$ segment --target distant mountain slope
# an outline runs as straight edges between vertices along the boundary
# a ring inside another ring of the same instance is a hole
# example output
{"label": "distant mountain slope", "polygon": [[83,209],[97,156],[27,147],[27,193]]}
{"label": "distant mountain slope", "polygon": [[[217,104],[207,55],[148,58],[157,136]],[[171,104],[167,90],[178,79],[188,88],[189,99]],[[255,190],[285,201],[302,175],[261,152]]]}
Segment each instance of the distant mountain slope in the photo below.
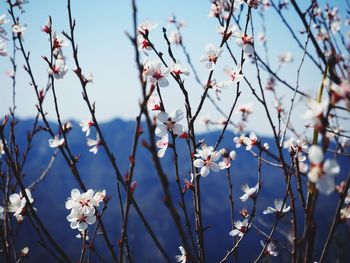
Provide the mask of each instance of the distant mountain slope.
{"label": "distant mountain slope", "polygon": [[[65,217],[69,214],[64,205],[66,200],[73,188],[79,187],[62,157],[58,156],[46,179],[38,185],[33,193],[36,207],[45,224],[52,231],[53,235],[71,256],[77,259],[79,255],[82,240],[75,238],[77,231],[70,229],[69,224]],[[135,197],[154,230],[171,256],[179,254],[178,248],[181,244],[170,216],[162,201],[163,196],[158,177],[153,167],[150,154],[144,147],[140,146],[137,153],[135,174],[134,178],[137,182]],[[111,166],[102,149],[95,156],[88,151],[85,134],[81,130],[78,124],[73,121],[73,129],[68,135],[68,140],[74,154],[80,156],[78,167],[83,180],[88,187],[96,190],[105,189],[112,199],[103,218],[112,241],[115,245],[120,237],[120,223],[121,219],[116,188],[117,182]],[[216,262],[222,258],[227,250],[232,247],[232,239],[228,234],[231,229],[227,181],[224,172],[216,173],[211,172],[208,177],[201,179],[203,219],[204,225],[209,228],[205,233],[207,256],[208,262]],[[130,151],[135,123],[117,119],[100,125],[109,145],[116,157],[117,163],[122,173],[126,173],[128,168]],[[285,192],[284,179],[281,171],[271,166],[262,164],[262,175],[263,185],[257,205],[257,225],[268,232],[270,228],[263,224],[271,225],[274,221],[272,216],[262,215],[262,211],[268,206],[273,204],[274,198],[282,198]],[[237,160],[233,162],[231,171],[234,188],[235,210],[235,218],[239,219],[239,210],[244,207],[251,207],[251,200],[242,204],[238,198],[243,194],[240,189],[243,184],[255,185],[257,181],[257,159],[242,148],[237,150]],[[162,258],[137,216],[132,212],[129,230],[129,239],[136,262],[162,262]],[[35,138],[31,152],[25,168],[25,184],[30,184],[46,166],[53,152],[48,146],[49,135],[43,131]],[[319,196],[317,210],[317,221],[318,229],[322,231],[318,237],[318,245],[323,244],[330,223],[336,206],[337,194],[333,193],[330,197]],[[18,249],[23,245],[29,245],[31,253],[30,262],[37,262],[44,257],[49,258],[47,262],[52,261],[46,253],[36,242],[37,238],[26,219],[21,227]],[[261,248],[259,240],[264,238],[252,230],[239,248],[239,262],[250,262],[254,259]],[[162,161],[170,182],[173,196],[176,202],[179,198],[175,183],[172,150],[168,149]],[[190,165],[188,161],[188,154],[184,141],[179,140],[178,148],[181,180],[189,179]],[[32,128],[32,120],[21,120],[16,127],[17,139],[21,150],[25,145],[25,133]],[[214,144],[218,136],[219,132],[208,132],[197,137],[204,138],[208,145]],[[233,150],[235,145],[232,141],[234,136],[231,132],[227,132],[221,146]],[[349,170],[349,162],[344,158],[340,158],[342,173],[337,180],[338,183]],[[282,252],[275,262],[288,261],[288,256]],[[186,197],[188,208],[192,208],[191,192],[187,192]],[[289,215],[281,223],[281,229],[287,231]],[[262,142],[268,142],[273,150],[274,141],[270,138],[262,138]],[[287,244],[286,238],[282,237],[282,233],[277,233],[275,237],[280,238],[283,243]],[[299,219],[302,223],[303,214],[297,201]],[[104,246],[102,238],[97,238],[96,247]],[[109,258],[108,252],[100,249],[104,253],[107,263]],[[146,131],[140,139],[148,139]],[[303,229],[298,229],[300,235]],[[296,185],[293,178],[292,183]]]}

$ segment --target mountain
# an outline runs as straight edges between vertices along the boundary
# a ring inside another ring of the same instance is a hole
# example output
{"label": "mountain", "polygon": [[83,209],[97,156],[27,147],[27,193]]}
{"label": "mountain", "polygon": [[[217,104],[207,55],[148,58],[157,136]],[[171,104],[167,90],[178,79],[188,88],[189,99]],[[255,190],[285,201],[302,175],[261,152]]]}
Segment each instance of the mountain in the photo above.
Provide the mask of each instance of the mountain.
{"label": "mountain", "polygon": [[[66,217],[69,213],[64,204],[72,189],[79,187],[63,158],[59,154],[47,176],[32,192],[39,215],[54,237],[62,246],[68,255],[77,260],[81,250],[81,240],[76,238],[77,231],[70,228]],[[163,202],[163,195],[158,177],[153,167],[150,152],[140,145],[137,152],[134,179],[138,182],[134,196],[157,236],[171,257],[180,254],[178,248],[181,244],[171,217]],[[72,122],[74,128],[68,133],[68,142],[74,155],[80,155],[78,167],[83,180],[87,187],[96,190],[106,189],[107,195],[112,197],[103,218],[112,243],[116,245],[121,234],[121,216],[118,199],[116,179],[111,165],[102,149],[95,155],[89,152],[84,134],[76,122]],[[211,172],[207,177],[201,179],[203,223],[207,229],[205,233],[207,262],[218,262],[232,246],[232,239],[228,234],[231,229],[227,179],[224,171],[217,173]],[[257,204],[257,219],[254,223],[268,234],[275,217],[261,214],[266,207],[273,205],[274,198],[283,198],[286,189],[283,175],[278,168],[262,163],[262,188]],[[114,154],[122,175],[127,173],[135,122],[117,119],[100,125],[105,138]],[[239,210],[244,207],[251,208],[252,200],[243,203],[238,199],[242,194],[241,188],[242,184],[255,185],[257,181],[257,160],[242,147],[237,150],[237,160],[232,163],[231,174],[233,184],[235,205],[235,220],[240,219]],[[131,249],[136,262],[163,262],[162,257],[132,207],[128,233]],[[41,172],[47,165],[54,151],[48,147],[49,134],[42,130],[35,138],[24,171],[24,181],[27,186],[39,176]],[[318,233],[316,247],[321,249],[326,237],[339,197],[334,193],[326,197],[320,195],[316,209]],[[18,228],[18,249],[28,245],[31,252],[27,262],[38,262],[45,258],[47,263],[55,260],[37,243],[38,239],[27,218],[18,227],[15,223],[14,229]],[[259,242],[265,238],[252,229],[242,243],[238,251],[238,262],[251,262],[262,248]],[[178,203],[179,197],[175,181],[172,150],[168,149],[162,161],[163,166],[170,182],[174,203]],[[190,169],[187,147],[184,140],[178,140],[179,165],[181,181],[189,179]],[[33,120],[20,120],[16,127],[16,137],[20,150],[26,146],[26,134],[32,127]],[[289,215],[281,220],[278,230],[274,236],[284,244],[289,244],[284,234],[289,232]],[[348,159],[342,157],[337,159],[343,169],[337,179],[337,183],[344,179],[350,168]],[[198,139],[204,138],[208,145],[214,145],[220,132],[208,132],[198,135]],[[107,263],[110,259],[108,252],[105,248],[103,238],[98,236],[95,245]],[[234,134],[227,132],[221,146],[231,150],[235,148],[233,141]],[[296,183],[293,177],[292,184],[297,199],[298,219],[302,227],[303,214],[296,190]],[[279,246],[280,255],[271,262],[288,262],[288,254]],[[193,217],[191,192],[189,190],[185,196],[192,220]],[[338,229],[339,238],[343,238],[345,231],[350,231],[342,225]],[[261,142],[268,142],[273,151],[273,139],[263,137]],[[343,253],[341,249],[333,249],[329,257],[335,257],[335,253]],[[146,131],[141,137],[140,141],[149,139]],[[297,233],[302,234],[303,230],[301,226]],[[349,257],[350,251],[344,250]],[[348,239],[344,247],[350,244]],[[307,178],[302,178],[304,184]],[[143,130],[147,130],[143,123]],[[286,152],[286,160],[289,160]]]}

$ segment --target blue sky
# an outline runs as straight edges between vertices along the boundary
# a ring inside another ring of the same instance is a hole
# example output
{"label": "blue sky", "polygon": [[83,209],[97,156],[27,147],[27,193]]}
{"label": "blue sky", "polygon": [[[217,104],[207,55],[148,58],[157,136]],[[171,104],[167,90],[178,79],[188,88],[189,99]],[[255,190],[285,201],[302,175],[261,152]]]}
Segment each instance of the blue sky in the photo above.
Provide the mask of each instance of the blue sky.
{"label": "blue sky", "polygon": [[[93,72],[95,78],[94,83],[88,87],[89,95],[96,103],[96,113],[99,120],[106,121],[117,117],[132,119],[137,115],[140,91],[134,59],[133,49],[124,32],[132,30],[131,1],[106,1],[80,0],[73,2],[73,15],[77,20],[76,38],[79,48],[79,59],[85,73]],[[148,0],[138,2],[138,13],[139,21],[146,19],[157,21],[159,25],[151,34],[151,38],[159,49],[166,53],[161,27],[167,27],[167,17],[174,14],[180,19],[186,21],[187,25],[183,30],[184,42],[202,80],[207,79],[208,73],[203,64],[198,61],[204,50],[204,46],[208,43],[219,44],[220,38],[216,31],[217,21],[208,17],[210,6],[209,1],[200,1],[170,0],[164,1]],[[54,30],[59,32],[68,28],[68,19],[65,1],[31,1],[25,6],[25,13],[20,16],[20,21],[28,26],[24,36],[26,51],[31,50],[31,61],[37,82],[41,88],[45,86],[47,77],[47,66],[40,56],[49,55],[49,46],[46,35],[39,30],[46,23],[48,15],[52,16]],[[296,71],[302,54],[272,9],[265,12],[270,59],[273,68],[277,67],[276,61],[279,53],[289,50],[293,53],[294,62],[281,69],[281,75],[294,86],[296,77]],[[82,99],[79,82],[72,71],[73,63],[70,46],[64,49],[69,70],[65,78],[56,82],[56,86],[61,114],[64,120],[72,119],[79,120],[90,117]],[[18,52],[17,101],[17,113],[19,117],[28,118],[36,113],[34,92],[28,84],[29,79],[22,68],[23,61]],[[260,134],[271,134],[266,118],[246,85],[242,85],[242,96],[239,103],[254,102],[255,110],[248,127]],[[0,57],[0,78],[1,88],[0,116],[7,114],[12,101],[11,94],[11,80],[3,74],[11,67],[8,58]],[[311,95],[316,93],[322,77],[312,64],[307,62],[303,68],[301,76],[301,89]],[[164,90],[163,95],[169,111],[179,108],[184,109],[182,95],[174,82]],[[191,76],[185,80],[193,107],[198,103],[202,90]],[[234,89],[224,90],[220,104],[223,109],[228,112],[235,93]],[[233,66],[229,59],[225,58],[219,61],[214,75],[217,80],[222,80],[224,76],[222,70],[225,65]],[[293,121],[300,131],[305,123],[300,120],[300,115],[306,109],[299,104],[295,109]],[[298,20],[293,18],[293,7],[284,12],[297,32],[302,27]],[[49,118],[54,120],[55,116],[51,94],[46,99],[45,107]],[[208,101],[203,110],[203,114],[207,114],[216,119],[221,118]],[[257,11],[252,11],[256,33],[261,32],[261,22]],[[247,64],[244,72],[248,78],[255,79],[256,73],[253,66]],[[288,97],[293,94],[280,85],[276,93],[285,96],[285,102],[289,104]],[[179,58],[181,63],[186,64],[186,60],[179,48],[174,47],[175,55]],[[7,12],[4,0],[0,6],[0,14]],[[343,7],[342,13],[345,9],[345,1],[331,1]],[[230,46],[238,55],[239,50],[232,40]],[[273,108],[272,96],[267,95],[271,102],[269,106]],[[10,23],[4,27],[10,30]],[[258,51],[263,49],[257,43]],[[150,52],[149,58],[155,58]],[[236,120],[239,115],[233,115]]]}

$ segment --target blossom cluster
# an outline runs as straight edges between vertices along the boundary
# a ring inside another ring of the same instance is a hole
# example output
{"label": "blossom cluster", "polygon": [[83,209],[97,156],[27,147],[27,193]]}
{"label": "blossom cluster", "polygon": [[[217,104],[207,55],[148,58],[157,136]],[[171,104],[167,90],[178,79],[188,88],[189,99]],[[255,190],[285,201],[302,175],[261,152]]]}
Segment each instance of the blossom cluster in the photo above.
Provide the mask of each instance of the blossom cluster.
{"label": "blossom cluster", "polygon": [[6,56],[8,55],[7,48],[7,38],[5,37],[6,35],[6,30],[2,27],[3,25],[8,23],[8,21],[5,14],[1,14],[3,15],[0,15],[0,56]]}
{"label": "blossom cluster", "polygon": [[[9,196],[9,200],[7,206],[7,211],[11,213],[13,213],[14,217],[16,217],[17,222],[20,223],[22,222],[26,213],[27,204],[27,200],[26,199],[22,194],[22,192],[12,194]],[[25,189],[27,197],[31,205],[34,201],[34,200],[29,189]]]}
{"label": "blossom cluster", "polygon": [[71,189],[71,196],[67,200],[65,204],[66,209],[71,210],[69,215],[65,218],[70,222],[70,227],[73,229],[78,229],[78,231],[83,232],[88,229],[88,225],[94,224],[96,220],[96,207],[98,207],[100,203],[105,201],[106,195],[106,190],[94,192],[94,190],[90,189],[83,193],[82,193],[77,189]]}

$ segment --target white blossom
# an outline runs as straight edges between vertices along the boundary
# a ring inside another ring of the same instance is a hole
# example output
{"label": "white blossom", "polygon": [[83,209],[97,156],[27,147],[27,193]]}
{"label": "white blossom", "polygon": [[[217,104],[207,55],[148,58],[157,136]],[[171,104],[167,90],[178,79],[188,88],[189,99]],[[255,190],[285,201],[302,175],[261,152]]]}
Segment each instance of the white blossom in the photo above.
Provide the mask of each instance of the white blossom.
{"label": "white blossom", "polygon": [[161,137],[166,136],[167,132],[168,131],[175,135],[180,135],[183,131],[183,125],[178,123],[178,122],[182,120],[184,115],[182,111],[180,110],[176,110],[176,111],[170,114],[170,116],[167,112],[163,111],[162,111],[158,113],[157,118],[159,122],[155,130],[155,132],[156,136]]}
{"label": "white blossom", "polygon": [[169,75],[169,69],[162,69],[162,66],[161,61],[157,60],[152,60],[146,59],[144,63],[143,75],[149,78],[150,82],[154,84],[158,84],[161,87],[166,87],[170,84],[169,83],[166,77]]}
{"label": "white blossom", "polygon": [[212,171],[217,172],[220,170],[220,165],[215,162],[219,160],[219,159],[221,155],[219,151],[214,151],[214,148],[211,146],[208,147],[206,144],[202,143],[202,149],[196,149],[196,153],[197,152],[194,156],[198,158],[193,161],[193,165],[198,168],[201,168],[200,172],[201,176],[205,177],[209,174],[210,170],[214,170]]}
{"label": "white blossom", "polygon": [[259,184],[258,182],[255,186],[250,188],[247,184],[246,184],[241,187],[241,189],[244,193],[240,198],[241,201],[244,202],[246,201],[250,198],[254,198],[255,194],[258,192],[259,188]]}
{"label": "white blossom", "polygon": [[[282,215],[286,213],[290,210],[290,206],[287,207],[285,203],[284,206],[283,204],[283,200],[277,199],[274,200],[274,206],[276,207],[270,207],[272,206],[266,207],[268,208],[263,211],[263,214],[269,214],[274,213],[278,215]],[[282,208],[282,204],[283,206]]]}
{"label": "white blossom", "polygon": [[92,148],[89,149],[90,153],[91,151],[93,154],[97,154],[99,145],[101,144],[101,141],[99,137],[99,136],[98,132],[96,135],[96,139],[87,138],[87,145]]}
{"label": "white blossom", "polygon": [[247,224],[249,223],[249,219],[247,218],[242,221],[238,220],[234,222],[234,227],[236,228],[229,232],[230,237],[231,236],[237,236],[242,237],[247,231],[250,227],[251,224]]}
{"label": "white blossom", "polygon": [[210,71],[214,69],[216,63],[218,58],[221,57],[224,51],[222,47],[217,48],[212,44],[207,44],[205,48],[206,55],[203,55],[200,60],[202,62],[206,62],[206,68]]}
{"label": "white blossom", "polygon": [[266,243],[261,240],[260,239],[260,244],[263,245],[261,246],[266,248],[264,249],[266,250],[264,251],[265,255],[275,256],[274,257],[278,256],[279,252],[278,253],[277,248],[274,242],[270,241],[268,241],[268,242],[266,246],[266,247],[265,246]]}
{"label": "white blossom", "polygon": [[156,145],[159,149],[157,153],[157,155],[160,159],[161,158],[164,156],[165,152],[168,147],[169,144],[168,139],[168,134],[165,134],[165,135],[161,137],[161,139],[156,142]]}
{"label": "white blossom", "polygon": [[176,260],[176,262],[182,263],[186,263],[187,262],[187,258],[185,249],[181,246],[179,246],[179,249],[181,253],[181,255],[177,255],[175,256]]}
{"label": "white blossom", "polygon": [[90,129],[93,125],[94,127],[94,125],[93,121],[89,120],[85,120],[80,122],[79,121],[79,126],[82,127],[82,131],[86,133],[86,136],[89,136],[90,134]]}
{"label": "white blossom", "polygon": [[308,178],[311,182],[315,183],[316,188],[322,193],[328,195],[334,191],[335,187],[334,177],[340,173],[340,167],[336,160],[332,159],[328,159],[324,162],[324,154],[320,146],[314,145],[310,147],[309,155],[308,156],[311,163],[311,167],[308,174]]}
{"label": "white blossom", "polygon": [[[14,215],[19,223],[20,222],[24,219],[24,215],[25,209],[27,202],[24,196],[22,196],[22,192],[18,193],[20,194],[15,193],[10,195],[9,197],[9,201],[7,207],[7,211],[14,214]],[[28,197],[30,203],[32,203],[35,201],[34,200],[31,195],[31,193],[29,189],[25,189],[27,197]]]}
{"label": "white blossom", "polygon": [[66,139],[62,138],[60,140],[59,135],[55,135],[53,139],[52,138],[48,140],[49,146],[49,147],[54,148],[60,147],[64,144],[65,140]]}

